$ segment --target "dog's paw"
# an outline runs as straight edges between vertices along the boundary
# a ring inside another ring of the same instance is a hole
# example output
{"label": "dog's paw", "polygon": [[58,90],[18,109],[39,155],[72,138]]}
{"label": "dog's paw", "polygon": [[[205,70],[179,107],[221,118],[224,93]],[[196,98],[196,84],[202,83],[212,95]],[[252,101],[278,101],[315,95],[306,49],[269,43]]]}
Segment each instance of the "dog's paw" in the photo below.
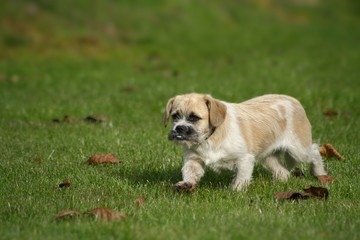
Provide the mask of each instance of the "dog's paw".
{"label": "dog's paw", "polygon": [[245,192],[246,191],[248,186],[250,185],[250,181],[238,181],[234,180],[232,184],[232,187],[233,191],[241,192]]}
{"label": "dog's paw", "polygon": [[181,191],[193,192],[195,190],[196,184],[191,183],[189,182],[181,181],[176,184],[175,185],[175,189],[180,192]]}

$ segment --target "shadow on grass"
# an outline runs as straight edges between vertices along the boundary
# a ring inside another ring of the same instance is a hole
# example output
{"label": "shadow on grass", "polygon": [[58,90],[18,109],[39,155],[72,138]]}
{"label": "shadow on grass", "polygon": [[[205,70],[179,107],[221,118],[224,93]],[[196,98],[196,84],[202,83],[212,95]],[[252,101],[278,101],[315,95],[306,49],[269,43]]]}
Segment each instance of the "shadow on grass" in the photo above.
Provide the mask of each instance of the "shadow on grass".
{"label": "shadow on grass", "polygon": [[[172,186],[178,182],[182,180],[181,168],[173,168],[169,169],[144,169],[140,170],[136,169],[117,171],[113,174],[122,179],[126,179],[136,185],[138,184],[143,185],[149,184],[152,185],[167,185]],[[234,171],[223,170],[218,173],[208,168],[205,169],[205,174],[199,183],[199,187],[210,188],[217,189],[231,186],[232,181],[235,175]],[[262,176],[267,175],[265,170],[261,168],[255,168],[253,176],[255,178]]]}

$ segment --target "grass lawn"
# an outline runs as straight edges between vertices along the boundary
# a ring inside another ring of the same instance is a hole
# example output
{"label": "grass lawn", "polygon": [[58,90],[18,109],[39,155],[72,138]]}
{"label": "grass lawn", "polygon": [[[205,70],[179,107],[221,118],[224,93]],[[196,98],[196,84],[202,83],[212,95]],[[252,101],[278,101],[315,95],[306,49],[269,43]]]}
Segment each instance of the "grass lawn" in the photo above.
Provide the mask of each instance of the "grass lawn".
{"label": "grass lawn", "polygon": [[[0,239],[328,239],[360,239],[360,157],[359,153],[360,79],[360,4],[355,1],[298,0],[280,1],[270,0],[218,1],[95,1],[90,4],[86,1],[28,1],[14,0],[1,4],[0,13],[0,191]],[[310,186],[320,186],[318,180],[310,175],[306,165],[301,166],[306,178],[292,178],[286,183],[272,181],[271,174],[258,165],[255,169],[253,182],[246,192],[233,192],[230,187],[233,174],[229,172],[215,173],[209,169],[195,192],[189,195],[174,192],[173,184],[181,179],[182,149],[167,141],[167,131],[162,124],[163,110],[168,99],[174,95],[188,92],[202,92],[230,102],[238,102],[266,93],[279,93],[292,95],[303,103],[313,127],[313,139],[319,143],[331,143],[346,157],[345,161],[330,159],[324,161],[329,174],[337,180],[327,186],[330,195],[327,201],[313,199],[295,202],[275,200],[274,193],[284,191],[299,191]],[[68,209],[85,211],[100,207],[111,208],[126,215],[126,221],[105,222],[84,216],[66,220],[55,220],[56,213]],[[121,160],[120,164],[90,166],[84,163],[94,153],[112,153]],[[62,119],[66,114],[81,119],[90,115],[106,116],[109,120],[102,124],[86,123],[82,121],[54,123],[53,119]],[[71,187],[59,190],[58,185],[65,179],[71,179]],[[139,207],[133,202],[140,196],[145,197],[145,204]],[[335,111],[336,116],[328,117],[322,113],[326,108]]]}

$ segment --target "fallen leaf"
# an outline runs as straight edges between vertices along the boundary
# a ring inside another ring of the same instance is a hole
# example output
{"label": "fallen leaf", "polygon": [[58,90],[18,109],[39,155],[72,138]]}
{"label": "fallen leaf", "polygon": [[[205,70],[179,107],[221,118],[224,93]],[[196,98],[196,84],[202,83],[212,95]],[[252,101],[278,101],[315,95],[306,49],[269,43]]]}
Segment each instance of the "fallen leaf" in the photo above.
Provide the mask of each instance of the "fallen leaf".
{"label": "fallen leaf", "polygon": [[74,210],[65,210],[63,211],[62,211],[58,213],[57,212],[56,218],[59,219],[67,218],[71,218],[81,215],[81,212]]}
{"label": "fallen leaf", "polygon": [[139,91],[139,89],[137,87],[133,86],[124,86],[121,90],[124,92],[130,93],[134,93]]}
{"label": "fallen leaf", "polygon": [[285,192],[279,192],[275,193],[274,197],[277,199],[294,200],[305,200],[310,198],[321,199],[325,199],[325,201],[328,197],[329,193],[327,189],[322,187],[314,187],[312,186],[306,189],[302,189],[305,191],[303,192],[291,192],[293,191]]}
{"label": "fallen leaf", "polygon": [[276,193],[275,194],[275,198],[279,199],[296,200],[301,200],[308,199],[309,197],[309,195],[305,193],[297,192],[278,192]]}
{"label": "fallen leaf", "polygon": [[76,117],[69,115],[64,115],[62,119],[56,118],[52,119],[52,122],[58,124],[63,122],[70,123],[78,123],[79,121]]}
{"label": "fallen leaf", "polygon": [[72,123],[76,123],[80,121],[75,117],[70,115],[69,115],[65,115],[63,118],[63,122]]}
{"label": "fallen leaf", "polygon": [[70,187],[71,183],[72,182],[68,179],[65,179],[60,185],[59,183],[59,188],[66,188]]}
{"label": "fallen leaf", "polygon": [[88,164],[97,164],[110,163],[114,164],[119,163],[121,162],[112,154],[110,153],[106,154],[96,154],[90,157],[87,161]]}
{"label": "fallen leaf", "polygon": [[75,40],[81,45],[95,46],[99,45],[99,40],[97,38],[88,36],[84,36],[86,37],[80,37]]}
{"label": "fallen leaf", "polygon": [[298,178],[303,178],[305,176],[303,172],[300,168],[295,168],[294,171],[294,176]]}
{"label": "fallen leaf", "polygon": [[330,144],[323,144],[319,149],[320,154],[327,157],[328,158],[335,157],[340,160],[345,160],[345,158]]}
{"label": "fallen leaf", "polygon": [[94,123],[103,123],[108,121],[108,118],[103,116],[95,116],[89,115],[91,116],[88,116],[85,118],[84,119],[85,122]]}
{"label": "fallen leaf", "polygon": [[330,109],[324,109],[323,111],[323,115],[325,115],[327,117],[334,117],[338,115],[338,112],[334,110]]}
{"label": "fallen leaf", "polygon": [[41,163],[45,160],[44,159],[43,157],[35,157],[31,159],[31,162],[34,163]]}
{"label": "fallen leaf", "polygon": [[138,72],[144,72],[145,70],[143,66],[139,65],[135,65],[135,70]]}
{"label": "fallen leaf", "polygon": [[97,208],[86,212],[86,214],[89,214],[95,216],[96,219],[100,219],[105,221],[120,220],[125,220],[125,215],[124,215],[121,213],[108,208]]}
{"label": "fallen leaf", "polygon": [[322,199],[327,199],[329,194],[328,189],[321,187],[314,187],[312,186],[306,189],[302,189],[307,193],[311,195],[310,196],[315,198]]}
{"label": "fallen leaf", "polygon": [[56,119],[52,119],[52,122],[56,124],[62,123],[61,122],[59,119],[55,118]]}
{"label": "fallen leaf", "polygon": [[162,76],[166,78],[174,77],[175,78],[179,76],[179,72],[178,70],[166,69],[162,71]]}
{"label": "fallen leaf", "polygon": [[317,177],[321,184],[331,183],[332,182],[336,180],[336,179],[330,176],[324,175],[319,176]]}
{"label": "fallen leaf", "polygon": [[145,198],[143,196],[139,196],[141,197],[136,198],[134,202],[137,207],[140,207],[144,205],[145,203]]}

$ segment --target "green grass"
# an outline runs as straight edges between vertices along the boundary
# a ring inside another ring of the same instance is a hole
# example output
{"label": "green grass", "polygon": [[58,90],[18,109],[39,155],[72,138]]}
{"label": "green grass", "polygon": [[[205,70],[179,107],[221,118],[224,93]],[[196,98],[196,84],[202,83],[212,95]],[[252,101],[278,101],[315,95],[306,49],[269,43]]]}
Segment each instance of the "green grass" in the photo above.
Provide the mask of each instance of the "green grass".
{"label": "green grass", "polygon": [[[220,4],[215,1],[96,1],[90,5],[85,1],[62,1],[56,4],[45,0],[32,2],[22,1],[9,1],[0,8],[0,183],[0,239],[264,239],[360,239],[359,201],[360,191],[359,121],[360,83],[360,25],[359,4],[354,1],[303,1],[311,4],[288,1],[224,1]],[[230,186],[232,173],[226,172],[217,175],[209,169],[194,194],[181,194],[173,191],[173,184],[181,179],[182,150],[167,141],[167,131],[162,124],[163,110],[168,99],[176,94],[195,91],[207,93],[224,100],[238,102],[264,93],[281,93],[291,95],[301,100],[312,123],[314,140],[320,143],[331,143],[346,157],[345,161],[325,160],[329,174],[338,180],[327,186],[331,195],[327,201],[311,200],[296,202],[278,201],[273,198],[274,192],[291,190],[299,191],[312,185],[319,186],[319,182],[308,173],[308,166],[302,166],[306,175],[305,179],[291,178],[287,183],[273,182],[269,173],[259,166],[255,169],[253,182],[246,193],[232,192]],[[55,221],[56,212],[67,209],[84,211],[98,207],[108,207],[124,213],[127,217],[126,221],[105,223],[88,218],[65,221]],[[70,115],[83,118],[89,115],[105,115],[111,120],[104,124],[67,123],[53,124],[52,119]],[[89,166],[83,163],[93,154],[111,152],[123,162],[117,165]],[[334,109],[340,114],[332,118],[323,117],[322,111],[327,108]],[[67,178],[73,183],[69,189],[59,190],[57,185]],[[138,209],[133,202],[138,196],[145,196],[146,204]]]}

